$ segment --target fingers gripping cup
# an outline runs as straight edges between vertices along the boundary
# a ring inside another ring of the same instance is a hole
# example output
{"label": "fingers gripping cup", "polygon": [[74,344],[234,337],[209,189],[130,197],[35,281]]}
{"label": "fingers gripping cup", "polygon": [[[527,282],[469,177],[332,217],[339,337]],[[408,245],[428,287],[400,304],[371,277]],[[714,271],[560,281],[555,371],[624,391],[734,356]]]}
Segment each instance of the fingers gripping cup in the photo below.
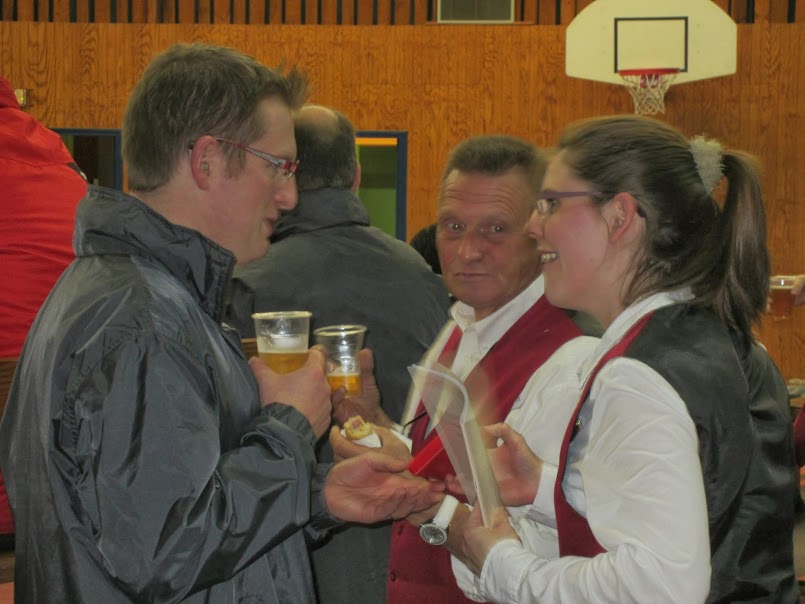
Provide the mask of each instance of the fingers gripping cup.
{"label": "fingers gripping cup", "polygon": [[366,327],[362,325],[333,325],[320,328],[314,331],[316,342],[324,347],[333,366],[332,370],[328,372],[327,378],[333,392],[343,385],[347,389],[347,394],[356,395],[361,393],[360,368],[357,355],[363,344]]}
{"label": "fingers gripping cup", "polygon": [[277,373],[288,373],[300,368],[307,361],[308,351],[309,325],[311,313],[306,311],[287,311],[283,312],[269,312],[253,314],[259,358]]}
{"label": "fingers gripping cup", "polygon": [[796,276],[776,275],[770,278],[770,311],[773,319],[778,320],[786,319],[790,317],[793,310],[794,297],[791,292],[796,280]]}

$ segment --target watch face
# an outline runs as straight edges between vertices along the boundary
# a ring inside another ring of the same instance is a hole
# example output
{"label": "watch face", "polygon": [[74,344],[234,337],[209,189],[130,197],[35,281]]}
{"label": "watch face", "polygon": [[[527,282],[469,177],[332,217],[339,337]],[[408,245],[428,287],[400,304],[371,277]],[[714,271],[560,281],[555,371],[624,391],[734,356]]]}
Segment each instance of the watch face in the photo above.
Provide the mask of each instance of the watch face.
{"label": "watch face", "polygon": [[447,540],[447,530],[432,523],[428,523],[420,526],[420,535],[426,542],[432,545],[443,545]]}

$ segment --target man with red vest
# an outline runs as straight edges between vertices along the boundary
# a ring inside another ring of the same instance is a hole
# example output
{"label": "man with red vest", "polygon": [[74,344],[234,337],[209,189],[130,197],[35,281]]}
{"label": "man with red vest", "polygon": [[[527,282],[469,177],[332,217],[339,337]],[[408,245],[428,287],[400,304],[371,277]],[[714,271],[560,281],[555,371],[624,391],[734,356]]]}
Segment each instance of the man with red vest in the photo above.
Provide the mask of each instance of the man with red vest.
{"label": "man with red vest", "polygon": [[[449,155],[440,186],[437,216],[437,249],[447,288],[458,301],[451,309],[452,320],[447,323],[422,362],[425,366],[437,362],[451,369],[463,381],[473,401],[479,403],[479,420],[483,425],[503,421],[520,401],[522,392],[533,375],[558,348],[584,332],[567,312],[551,306],[543,296],[543,281],[535,244],[524,232],[546,165],[538,149],[526,142],[509,136],[479,136],[462,141]],[[453,576],[449,551],[469,510],[450,495],[440,506],[393,524],[386,599],[391,604],[437,602],[468,602]],[[412,452],[415,457],[424,449],[438,448],[437,435],[420,401],[410,398],[402,421],[411,425]],[[455,473],[443,454],[422,475],[437,479]],[[390,422],[378,411],[361,409],[376,424],[390,426]],[[569,407],[560,422],[564,426],[572,411]],[[558,460],[559,442],[552,455]]]}
{"label": "man with red vest", "polygon": [[[0,223],[0,283],[5,284],[0,290],[0,357],[18,357],[31,324],[55,282],[74,257],[72,239],[75,208],[87,189],[87,183],[59,135],[43,126],[19,107],[12,85],[0,76],[0,186],[3,192],[3,219]],[[14,528],[4,486],[0,475],[0,547],[5,548],[12,546]]]}

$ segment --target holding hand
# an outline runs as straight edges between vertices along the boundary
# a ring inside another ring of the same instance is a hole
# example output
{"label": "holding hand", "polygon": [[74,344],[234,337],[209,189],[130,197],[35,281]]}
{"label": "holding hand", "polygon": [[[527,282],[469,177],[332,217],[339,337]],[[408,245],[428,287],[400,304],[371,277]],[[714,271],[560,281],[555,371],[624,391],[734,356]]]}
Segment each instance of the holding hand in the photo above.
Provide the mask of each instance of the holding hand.
{"label": "holding hand", "polygon": [[330,397],[331,391],[325,375],[325,358],[321,351],[316,348],[311,348],[306,362],[300,369],[286,374],[277,374],[256,357],[249,358],[249,365],[258,384],[260,401],[263,406],[276,402],[294,407],[307,418],[317,438],[322,436],[330,425],[332,406]]}
{"label": "holding hand", "polygon": [[346,396],[346,389],[341,388],[334,393],[332,399],[333,409],[332,418],[338,425],[342,425],[351,417],[359,415],[369,422],[379,426],[391,427],[392,422],[385,414],[380,405],[380,393],[374,375],[374,363],[373,354],[370,349],[363,349],[358,352],[358,358],[360,365],[360,375],[362,390],[362,394]]}
{"label": "holding hand", "polygon": [[792,294],[794,297],[794,305],[800,305],[805,304],[805,275],[798,275],[795,281],[795,283],[792,289]]}
{"label": "holding hand", "polygon": [[[541,476],[543,463],[541,459],[535,455],[521,435],[504,423],[499,423],[482,428],[482,432],[485,438],[489,440],[488,447],[494,447],[488,450],[490,460],[500,492],[503,503],[508,506],[519,506],[533,503],[536,496]],[[501,444],[496,445],[497,440],[502,440]]]}
{"label": "holding hand", "polygon": [[507,539],[513,539],[520,540],[510,523],[508,513],[504,507],[496,508],[493,515],[491,528],[486,528],[483,524],[480,507],[476,505],[463,525],[462,540],[462,554],[461,559],[476,576],[480,575],[485,560],[489,552],[497,542]]}
{"label": "holding hand", "polygon": [[[374,431],[380,439],[381,447],[371,449],[372,452],[377,452],[404,461],[407,467],[412,458],[410,451],[407,446],[393,431],[377,426],[373,426]],[[369,451],[366,447],[344,437],[337,426],[333,426],[330,431],[329,441],[333,450],[335,460],[339,461],[360,455]]]}
{"label": "holding hand", "polygon": [[324,496],[330,513],[341,520],[366,524],[405,517],[412,513],[429,508],[442,500],[443,484],[430,482],[406,472],[407,463],[403,460],[372,451],[338,462],[328,474],[324,487]]}

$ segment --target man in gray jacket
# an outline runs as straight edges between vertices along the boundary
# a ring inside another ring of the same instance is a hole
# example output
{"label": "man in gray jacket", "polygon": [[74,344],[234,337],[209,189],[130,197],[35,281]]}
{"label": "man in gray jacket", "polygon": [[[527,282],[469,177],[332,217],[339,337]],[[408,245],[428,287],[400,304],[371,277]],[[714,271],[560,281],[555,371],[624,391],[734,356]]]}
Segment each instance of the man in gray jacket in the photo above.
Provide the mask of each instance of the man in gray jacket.
{"label": "man in gray jacket", "polygon": [[235,265],[264,255],[279,212],[295,206],[296,149],[291,111],[303,103],[307,81],[293,69],[287,76],[237,52],[219,47],[176,45],[152,61],[131,96],[124,117],[124,149],[131,195],[92,186],[78,209],[75,234],[76,260],[68,267],[37,316],[23,350],[0,431],[0,458],[17,527],[15,599],[20,602],[291,602],[315,601],[303,531],[316,535],[342,521],[373,522],[402,514],[441,498],[422,481],[395,474],[406,467],[371,452],[356,464],[316,464],[313,445],[330,424],[331,400],[321,352],[313,349],[304,368],[280,376],[253,358],[247,365],[236,333],[221,326],[224,294]]}
{"label": "man in gray jacket", "polygon": [[[441,276],[435,274],[414,248],[369,225],[369,215],[356,193],[362,175],[357,156],[353,126],[343,114],[326,107],[307,104],[295,117],[295,134],[300,165],[297,175],[299,205],[280,216],[269,253],[258,261],[236,269],[230,310],[226,319],[243,334],[254,334],[253,312],[284,310],[311,310],[313,328],[331,324],[356,323],[368,326],[365,346],[373,351],[375,374],[384,412],[396,421],[402,415],[410,382],[407,367],[420,360],[448,318],[449,296]],[[373,527],[356,527],[333,533],[331,539],[313,552],[313,569],[320,601],[332,604],[358,602],[385,603],[386,575],[390,542],[390,524]],[[333,461],[329,443],[322,444],[319,461]]]}

